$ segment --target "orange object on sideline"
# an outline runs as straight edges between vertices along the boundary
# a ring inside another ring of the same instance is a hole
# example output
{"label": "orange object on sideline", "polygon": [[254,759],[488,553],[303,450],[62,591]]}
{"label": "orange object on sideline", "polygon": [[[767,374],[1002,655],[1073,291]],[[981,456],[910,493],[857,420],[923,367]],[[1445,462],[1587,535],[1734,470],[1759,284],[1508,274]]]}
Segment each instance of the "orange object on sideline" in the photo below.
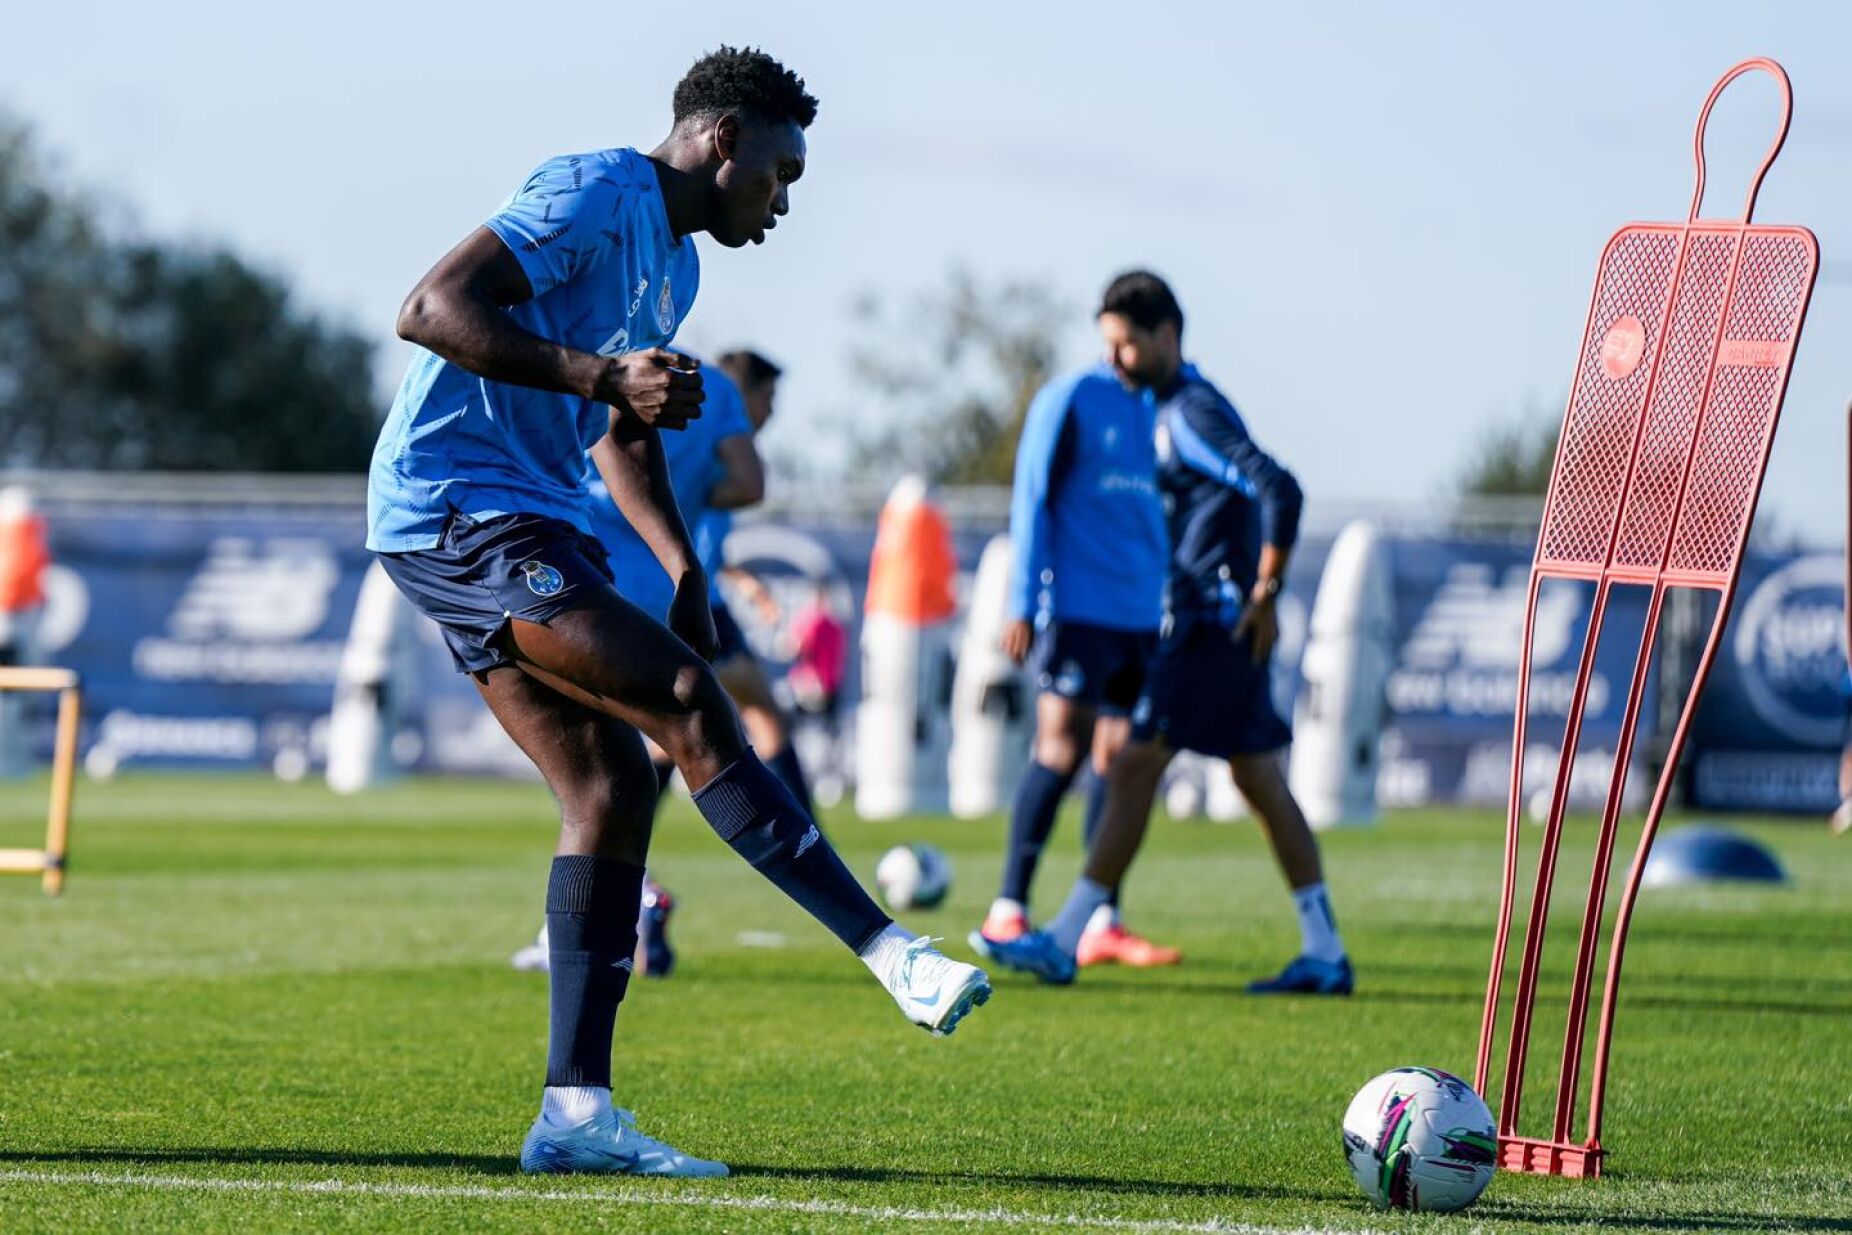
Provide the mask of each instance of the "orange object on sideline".
{"label": "orange object on sideline", "polygon": [[44,604],[43,576],[50,563],[45,522],[41,516],[30,514],[0,522],[0,612],[10,613],[39,607]]}
{"label": "orange object on sideline", "polygon": [[924,482],[911,477],[900,481],[880,514],[871,560],[865,612],[882,614],[920,625],[947,620],[956,610],[954,587],[956,559],[948,525],[941,511],[927,498]]}

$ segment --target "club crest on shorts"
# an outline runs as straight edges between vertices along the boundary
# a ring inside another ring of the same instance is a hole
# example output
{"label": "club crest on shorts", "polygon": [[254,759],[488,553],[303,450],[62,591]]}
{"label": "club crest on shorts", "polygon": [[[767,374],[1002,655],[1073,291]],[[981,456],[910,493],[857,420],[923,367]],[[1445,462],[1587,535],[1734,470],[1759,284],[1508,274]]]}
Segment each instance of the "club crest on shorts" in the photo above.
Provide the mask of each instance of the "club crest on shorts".
{"label": "club crest on shorts", "polygon": [[663,281],[657,307],[659,329],[666,335],[672,332],[675,326],[674,306],[669,278],[665,275]]}
{"label": "club crest on shorts", "polygon": [[1078,694],[1085,686],[1085,673],[1076,661],[1070,659],[1062,663],[1054,678],[1054,685],[1057,693],[1065,695]]}
{"label": "club crest on shorts", "polygon": [[563,590],[565,583],[563,576],[558,570],[537,560],[529,560],[521,564],[519,568],[529,589],[537,595],[544,597],[556,595]]}

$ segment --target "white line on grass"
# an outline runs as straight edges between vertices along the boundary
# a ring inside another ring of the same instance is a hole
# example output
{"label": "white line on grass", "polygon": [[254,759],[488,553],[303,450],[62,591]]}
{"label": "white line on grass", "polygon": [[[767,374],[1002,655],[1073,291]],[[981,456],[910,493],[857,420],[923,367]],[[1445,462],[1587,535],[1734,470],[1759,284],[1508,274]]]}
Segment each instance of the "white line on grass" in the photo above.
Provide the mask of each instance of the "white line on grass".
{"label": "white line on grass", "polygon": [[1073,1214],[1041,1214],[997,1208],[982,1210],[938,1210],[859,1205],[825,1200],[805,1200],[763,1195],[708,1194],[683,1191],[601,1191],[328,1180],[307,1181],[172,1175],[0,1170],[0,1184],[46,1184],[235,1193],[277,1193],[507,1201],[521,1203],[564,1202],[823,1215],[891,1222],[977,1223],[1011,1227],[1066,1227],[1134,1232],[1218,1235],[1370,1235],[1368,1231],[1310,1227],[1274,1227],[1214,1219],[1203,1221],[1095,1217]]}

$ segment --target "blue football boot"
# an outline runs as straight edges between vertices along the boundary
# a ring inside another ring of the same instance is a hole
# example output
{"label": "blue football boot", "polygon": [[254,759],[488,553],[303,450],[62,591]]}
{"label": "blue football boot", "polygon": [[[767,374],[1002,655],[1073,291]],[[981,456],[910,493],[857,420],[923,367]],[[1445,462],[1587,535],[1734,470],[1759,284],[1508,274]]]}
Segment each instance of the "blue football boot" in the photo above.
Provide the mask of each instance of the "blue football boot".
{"label": "blue football boot", "polygon": [[1246,988],[1249,994],[1290,994],[1349,995],[1353,992],[1354,976],[1348,956],[1334,962],[1323,961],[1302,954],[1292,960],[1276,977],[1251,981]]}
{"label": "blue football boot", "polygon": [[1009,969],[1033,974],[1047,984],[1064,985],[1074,982],[1077,966],[1075,956],[1063,951],[1048,930],[1035,930],[1009,940],[995,940],[973,931],[968,942],[980,955]]}

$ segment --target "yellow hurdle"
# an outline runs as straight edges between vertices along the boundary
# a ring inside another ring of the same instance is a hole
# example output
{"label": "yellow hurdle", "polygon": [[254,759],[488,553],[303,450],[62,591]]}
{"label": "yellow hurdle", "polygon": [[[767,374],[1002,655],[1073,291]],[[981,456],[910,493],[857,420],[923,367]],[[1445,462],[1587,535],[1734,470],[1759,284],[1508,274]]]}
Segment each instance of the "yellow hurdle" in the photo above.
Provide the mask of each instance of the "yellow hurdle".
{"label": "yellow hurdle", "polygon": [[75,776],[77,747],[81,717],[81,696],[79,676],[73,670],[44,667],[0,667],[0,691],[58,692],[59,698],[50,801],[45,849],[0,849],[0,873],[42,873],[42,886],[47,895],[59,895],[63,886]]}

